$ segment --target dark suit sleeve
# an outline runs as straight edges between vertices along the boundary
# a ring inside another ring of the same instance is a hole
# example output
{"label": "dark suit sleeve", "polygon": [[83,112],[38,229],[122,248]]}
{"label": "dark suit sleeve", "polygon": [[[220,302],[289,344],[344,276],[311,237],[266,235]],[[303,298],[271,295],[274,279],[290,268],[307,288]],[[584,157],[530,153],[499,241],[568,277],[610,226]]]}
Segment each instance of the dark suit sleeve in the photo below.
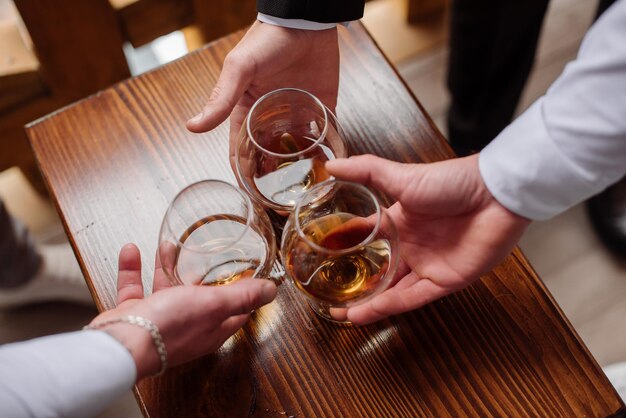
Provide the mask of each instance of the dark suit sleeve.
{"label": "dark suit sleeve", "polygon": [[257,0],[257,8],[258,12],[272,16],[287,19],[302,19],[322,23],[336,23],[360,19],[363,15],[364,6],[365,0]]}

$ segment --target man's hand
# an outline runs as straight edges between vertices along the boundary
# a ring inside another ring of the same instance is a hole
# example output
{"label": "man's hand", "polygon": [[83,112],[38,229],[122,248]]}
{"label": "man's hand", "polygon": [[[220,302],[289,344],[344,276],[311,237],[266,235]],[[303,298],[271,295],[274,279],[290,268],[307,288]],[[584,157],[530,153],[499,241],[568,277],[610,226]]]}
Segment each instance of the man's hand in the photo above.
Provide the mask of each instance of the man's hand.
{"label": "man's hand", "polygon": [[234,142],[241,128],[242,123],[249,110],[256,100],[265,94],[279,88],[291,87],[303,89],[317,96],[327,107],[334,111],[337,99],[339,78],[339,53],[336,29],[316,31],[291,29],[263,23],[256,21],[236,47],[226,57],[220,77],[201,113],[187,121],[187,127],[190,131],[199,133],[214,129],[230,115],[230,149],[232,166],[234,151]]}
{"label": "man's hand", "polygon": [[[172,287],[163,270],[157,257],[153,286],[153,294],[144,299],[141,275],[141,264],[140,253],[136,246],[129,244],[122,248],[119,255],[119,262],[117,308],[99,314],[91,323],[96,323],[129,315],[141,316],[153,322],[160,329],[167,351],[169,365],[175,365],[187,362],[216,350],[245,323],[252,311],[272,301],[276,294],[276,287],[270,280],[254,279],[244,279],[230,285],[213,287],[207,286],[178,286]],[[160,369],[160,360],[149,333],[132,325],[121,323],[116,323],[103,328],[129,349],[137,365],[137,380],[155,373]]]}
{"label": "man's hand", "polygon": [[511,251],[530,221],[511,212],[497,202],[488,191],[481,178],[478,167],[478,155],[430,164],[402,164],[367,155],[326,162],[326,169],[337,178],[359,182],[384,192],[398,201],[388,210],[399,231],[401,264],[393,287],[363,304],[349,309],[347,313],[349,319],[356,324],[367,324],[395,314],[410,311],[467,286],[501,262]]}

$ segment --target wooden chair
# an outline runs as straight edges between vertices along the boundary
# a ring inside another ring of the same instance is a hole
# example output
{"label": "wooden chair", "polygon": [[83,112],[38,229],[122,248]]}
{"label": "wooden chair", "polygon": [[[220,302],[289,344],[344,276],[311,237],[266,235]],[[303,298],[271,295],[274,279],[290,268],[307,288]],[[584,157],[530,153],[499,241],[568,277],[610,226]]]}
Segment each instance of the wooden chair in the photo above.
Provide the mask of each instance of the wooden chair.
{"label": "wooden chair", "polygon": [[12,166],[19,166],[36,188],[41,191],[45,190],[37,167],[23,130],[25,124],[74,101],[89,95],[131,75],[122,48],[126,40],[136,47],[144,45],[158,37],[192,25],[196,26],[201,36],[199,43],[214,39],[250,24],[256,16],[255,0],[15,0],[15,4],[32,40],[32,47],[20,35],[17,21],[0,24],[0,171]]}
{"label": "wooden chair", "polygon": [[448,0],[408,0],[408,13],[407,17],[409,22],[415,24],[427,21],[435,17],[443,12],[447,4]]}

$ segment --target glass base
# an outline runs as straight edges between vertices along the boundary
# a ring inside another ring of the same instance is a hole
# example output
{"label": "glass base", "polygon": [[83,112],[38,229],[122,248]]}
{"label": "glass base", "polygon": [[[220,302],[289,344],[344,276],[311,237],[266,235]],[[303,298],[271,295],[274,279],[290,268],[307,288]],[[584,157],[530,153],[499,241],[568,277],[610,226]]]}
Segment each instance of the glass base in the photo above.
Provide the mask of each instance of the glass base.
{"label": "glass base", "polygon": [[346,317],[347,308],[334,308],[327,305],[319,302],[315,302],[309,299],[308,302],[310,308],[320,317],[327,321],[332,322],[339,325],[346,326],[351,326],[354,324]]}

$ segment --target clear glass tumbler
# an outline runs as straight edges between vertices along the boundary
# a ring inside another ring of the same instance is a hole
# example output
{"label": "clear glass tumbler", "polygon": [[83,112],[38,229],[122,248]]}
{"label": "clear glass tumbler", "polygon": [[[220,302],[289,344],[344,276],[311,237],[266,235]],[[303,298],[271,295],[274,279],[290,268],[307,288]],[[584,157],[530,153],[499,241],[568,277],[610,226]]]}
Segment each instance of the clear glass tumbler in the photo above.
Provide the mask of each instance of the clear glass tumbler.
{"label": "clear glass tumbler", "polygon": [[346,148],[343,141],[343,131],[335,116],[319,99],[306,91],[290,88],[272,91],[260,98],[250,110],[240,132],[235,149],[235,173],[239,183],[255,200],[281,214],[286,215],[291,211],[302,194],[315,185],[330,178],[323,165],[328,160],[346,156]]}
{"label": "clear glass tumbler", "polygon": [[220,285],[230,283],[243,278],[268,278],[275,258],[276,246],[275,237],[268,217],[264,210],[257,205],[239,188],[223,181],[215,180],[205,180],[191,185],[182,190],[174,199],[169,206],[162,223],[159,239],[159,257],[164,271],[174,284],[197,285]]}
{"label": "clear glass tumbler", "polygon": [[329,180],[315,186],[303,194],[288,219],[283,232],[281,248],[281,256],[286,274],[306,297],[314,311],[325,319],[337,322],[348,322],[345,316],[345,308],[358,305],[378,294],[389,286],[398,264],[397,244],[397,230],[387,211],[371,191],[363,185],[342,181]]}

